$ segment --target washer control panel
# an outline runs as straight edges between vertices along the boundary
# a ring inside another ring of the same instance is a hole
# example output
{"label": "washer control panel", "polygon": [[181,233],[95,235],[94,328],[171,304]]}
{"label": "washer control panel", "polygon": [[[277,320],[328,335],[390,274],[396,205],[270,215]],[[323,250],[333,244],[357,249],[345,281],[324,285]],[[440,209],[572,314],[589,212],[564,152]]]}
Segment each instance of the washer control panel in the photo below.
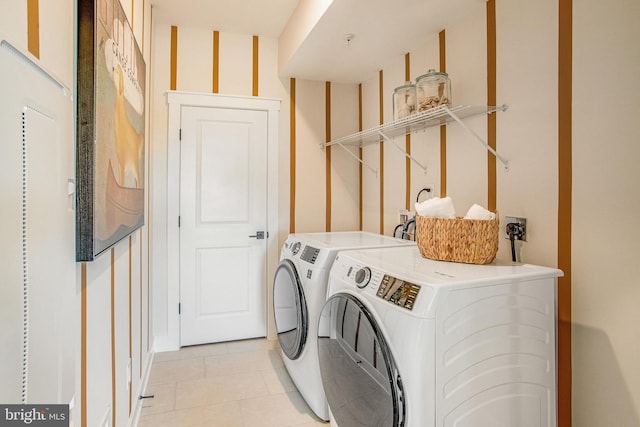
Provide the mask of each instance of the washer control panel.
{"label": "washer control panel", "polygon": [[385,274],[375,295],[393,304],[412,311],[415,301],[420,290],[420,286]]}

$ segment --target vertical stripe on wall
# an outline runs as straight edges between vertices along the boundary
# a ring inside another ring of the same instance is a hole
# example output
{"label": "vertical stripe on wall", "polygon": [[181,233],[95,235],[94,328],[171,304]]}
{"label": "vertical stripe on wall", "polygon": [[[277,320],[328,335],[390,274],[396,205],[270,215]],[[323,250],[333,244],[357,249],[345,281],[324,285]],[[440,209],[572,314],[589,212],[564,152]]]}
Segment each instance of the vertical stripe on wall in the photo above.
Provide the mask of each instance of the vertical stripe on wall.
{"label": "vertical stripe on wall", "polygon": [[27,0],[27,23],[28,51],[38,59],[40,56],[40,47],[39,40],[40,42],[39,29],[39,0]]}
{"label": "vertical stripe on wall", "polygon": [[212,93],[219,93],[219,31],[213,31],[213,50],[212,79]]}
{"label": "vertical stripe on wall", "polygon": [[[133,329],[132,320],[133,312],[132,301],[133,290],[132,273],[132,266],[133,260],[132,255],[133,247],[132,234],[129,237],[129,278],[128,283],[129,289],[129,358],[128,360],[132,361],[132,349],[133,345],[132,338]],[[129,416],[131,415],[132,409],[132,388],[130,383],[129,388]]]}
{"label": "vertical stripe on wall", "polygon": [[111,365],[112,385],[111,383],[112,391],[112,405],[111,409],[112,419],[111,427],[116,427],[116,419],[117,411],[116,402],[117,404],[116,395],[116,388],[117,384],[116,379],[116,360],[115,343],[116,339],[115,334],[115,250],[113,247],[110,252],[111,252]]}
{"label": "vertical stripe on wall", "polygon": [[[151,316],[150,287],[151,267],[150,252],[148,249],[147,254],[147,280],[146,284],[147,306],[147,320],[146,318],[147,334],[146,351],[148,352],[151,346]],[[150,188],[147,192],[147,207],[152,205],[151,202],[151,190],[152,184],[149,179],[150,172],[152,169],[152,156],[148,155],[147,158],[149,167],[145,169],[145,178],[148,183]],[[149,44],[149,64],[153,64],[153,37],[150,37]],[[153,152],[152,142],[152,138],[145,136],[148,146],[148,151],[145,146],[145,152],[149,153]],[[153,34],[154,29],[153,20],[153,7],[151,7],[150,18],[150,34]],[[147,232],[147,248],[151,248],[151,233]],[[146,120],[147,124],[147,131],[146,135],[151,135],[150,128],[151,130],[151,120]],[[149,81],[152,81],[153,71],[149,66],[149,73],[150,77]],[[150,224],[151,213],[147,213],[148,216],[146,224]]]}
{"label": "vertical stripe on wall", "polygon": [[80,334],[81,346],[81,351],[80,384],[80,398],[81,426],[87,426],[87,264],[82,262],[81,267],[81,330]]}
{"label": "vertical stripe on wall", "polygon": [[[331,147],[325,147],[325,173],[326,177],[325,192],[325,198],[326,220],[325,231],[330,233],[331,229],[331,154]],[[331,140],[331,83],[326,81],[325,86],[325,141],[328,142]]]}
{"label": "vertical stripe on wall", "polygon": [[290,233],[295,233],[295,225],[296,181],[296,102],[296,82],[295,78],[291,78],[290,81],[290,219]]}
{"label": "vertical stripe on wall", "polygon": [[170,65],[170,90],[176,90],[177,74],[177,52],[178,32],[178,28],[175,26],[171,26],[171,30]]}
{"label": "vertical stripe on wall", "polygon": [[[379,233],[384,235],[384,141],[380,141],[380,159],[379,163],[380,196],[380,209],[379,214],[380,218]],[[379,70],[379,111],[380,125],[384,124],[384,99],[383,76],[383,70]]]}
{"label": "vertical stripe on wall", "polygon": [[[411,210],[411,194],[410,196],[411,188],[411,160],[408,156],[405,159],[405,165],[406,174],[405,209]],[[410,66],[410,53],[405,53],[405,81],[411,81]],[[411,155],[411,133],[407,133],[405,136],[405,150],[408,155]]]}
{"label": "vertical stripe on wall", "polygon": [[142,0],[142,9],[143,13],[142,22],[142,46],[141,48],[143,57],[144,59],[145,51],[145,21],[144,17],[145,5],[145,0]]}
{"label": "vertical stripe on wall", "polygon": [[[447,133],[445,124],[440,127],[440,193],[441,197],[445,197],[447,188],[447,162],[446,137]],[[446,34],[444,29],[439,34],[439,52],[440,72],[446,72]]]}
{"label": "vertical stripe on wall", "polygon": [[572,248],[571,244],[572,236],[572,0],[559,0],[558,80],[558,165],[559,169],[558,186],[558,266],[564,273],[564,277],[559,278],[558,291],[558,424],[561,427],[570,427],[572,423],[572,383],[571,314],[572,302],[571,298],[572,280]]}
{"label": "vertical stripe on wall", "polygon": [[143,337],[143,315],[142,317],[143,309],[143,266],[143,237],[142,226],[139,231],[139,323],[139,378],[142,379],[142,371],[143,349],[142,345]]}
{"label": "vertical stripe on wall", "polygon": [[[486,4],[486,13],[487,21],[486,25],[487,35],[487,106],[496,106],[496,59],[497,55],[496,50],[496,19],[495,0],[488,0]],[[496,211],[497,188],[496,165],[496,158],[494,154],[488,151],[487,156],[488,185],[487,192],[488,196],[487,209],[493,212]],[[487,144],[494,149],[496,149],[496,125],[497,114],[489,114],[487,117]]]}
{"label": "vertical stripe on wall", "polygon": [[[363,162],[363,149],[361,144],[358,150],[359,154],[358,155],[360,160],[359,165],[359,170],[358,174],[359,178],[359,230],[363,230]],[[363,130],[363,113],[362,109],[363,105],[362,96],[362,84],[358,84],[358,130],[361,131]]]}
{"label": "vertical stripe on wall", "polygon": [[258,96],[258,90],[259,68],[259,36],[253,36],[253,70],[252,93],[253,96]]}

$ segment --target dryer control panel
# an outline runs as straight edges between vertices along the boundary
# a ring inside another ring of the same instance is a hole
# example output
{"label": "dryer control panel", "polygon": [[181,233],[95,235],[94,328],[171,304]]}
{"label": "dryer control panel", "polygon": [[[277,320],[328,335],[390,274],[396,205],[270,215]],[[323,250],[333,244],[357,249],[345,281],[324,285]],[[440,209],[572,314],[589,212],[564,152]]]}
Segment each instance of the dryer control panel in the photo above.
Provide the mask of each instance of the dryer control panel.
{"label": "dryer control panel", "polygon": [[320,250],[316,248],[307,245],[304,249],[301,256],[300,257],[301,259],[310,263],[313,264],[315,263],[318,257]]}
{"label": "dryer control panel", "polygon": [[418,294],[420,290],[420,286],[385,274],[378,288],[376,295],[381,298],[393,304],[409,310],[412,310]]}

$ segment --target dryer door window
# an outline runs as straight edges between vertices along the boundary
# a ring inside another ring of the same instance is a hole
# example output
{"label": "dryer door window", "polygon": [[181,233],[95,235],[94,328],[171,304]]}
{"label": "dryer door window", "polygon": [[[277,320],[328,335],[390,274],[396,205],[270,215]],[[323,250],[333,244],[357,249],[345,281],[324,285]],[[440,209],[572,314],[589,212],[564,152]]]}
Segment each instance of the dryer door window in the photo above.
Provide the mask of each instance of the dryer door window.
{"label": "dryer door window", "polygon": [[389,347],[375,319],[367,308],[355,296],[340,293],[331,297],[324,306],[320,321],[318,335],[318,352],[322,381],[330,409],[337,424],[341,427],[365,426],[376,427],[397,427],[404,426],[406,415],[405,399],[400,376]]}
{"label": "dryer door window", "polygon": [[279,341],[284,354],[291,360],[297,359],[301,354],[306,342],[308,327],[308,314],[303,289],[294,264],[289,260],[285,259],[279,264],[274,277],[273,290],[275,323]]}

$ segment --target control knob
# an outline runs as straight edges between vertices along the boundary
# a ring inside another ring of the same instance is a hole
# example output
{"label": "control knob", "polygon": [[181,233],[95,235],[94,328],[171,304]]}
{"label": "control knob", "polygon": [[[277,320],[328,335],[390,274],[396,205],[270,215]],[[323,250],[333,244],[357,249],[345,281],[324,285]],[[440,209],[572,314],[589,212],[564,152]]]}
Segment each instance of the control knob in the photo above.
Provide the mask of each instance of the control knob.
{"label": "control knob", "polygon": [[356,285],[361,289],[365,287],[369,284],[371,277],[371,271],[369,267],[363,267],[356,272],[355,279]]}
{"label": "control knob", "polygon": [[291,251],[293,255],[296,255],[299,251],[301,247],[301,243],[299,242],[295,242],[291,247]]}

